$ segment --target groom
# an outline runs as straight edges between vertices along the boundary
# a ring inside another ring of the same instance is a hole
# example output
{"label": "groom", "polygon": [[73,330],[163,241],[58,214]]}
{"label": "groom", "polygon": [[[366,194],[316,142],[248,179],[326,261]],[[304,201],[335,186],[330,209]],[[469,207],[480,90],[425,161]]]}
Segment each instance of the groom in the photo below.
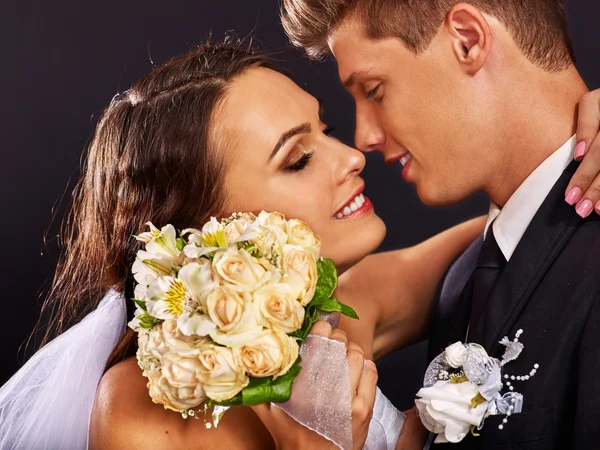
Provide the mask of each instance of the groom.
{"label": "groom", "polygon": [[458,340],[482,344],[491,356],[501,358],[503,348],[497,341],[522,329],[523,354],[504,368],[506,375],[527,375],[536,364],[540,366],[533,378],[513,383],[524,398],[523,410],[502,426],[503,416],[489,416],[479,437],[467,436],[457,448],[593,449],[600,440],[600,217],[591,214],[594,205],[575,188],[563,196],[578,165],[573,159],[585,153],[584,144],[575,145],[576,104],[587,89],[575,67],[561,0],[471,0],[461,4],[454,0],[418,1],[396,0],[285,0],[282,20],[288,36],[314,58],[331,52],[337,59],[341,81],[356,100],[356,144],[362,151],[382,151],[387,163],[403,164],[402,177],[415,185],[422,201],[430,205],[448,205],[465,199],[475,192],[484,191],[492,201],[485,235],[471,245],[448,273],[430,336],[430,358],[438,354],[449,344]]}

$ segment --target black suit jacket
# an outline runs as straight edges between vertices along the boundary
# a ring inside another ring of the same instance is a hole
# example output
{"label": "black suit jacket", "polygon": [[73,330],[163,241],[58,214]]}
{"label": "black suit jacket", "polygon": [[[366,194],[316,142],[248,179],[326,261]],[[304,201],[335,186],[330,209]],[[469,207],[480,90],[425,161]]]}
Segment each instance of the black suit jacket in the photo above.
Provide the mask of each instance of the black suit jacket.
{"label": "black suit jacket", "polygon": [[[525,330],[519,340],[526,346],[519,358],[503,367],[503,374],[526,375],[536,363],[540,365],[536,375],[527,381],[514,381],[515,391],[524,394],[523,412],[510,417],[503,430],[497,429],[504,416],[492,416],[487,419],[479,437],[467,436],[461,443],[450,446],[457,449],[600,449],[600,218],[595,214],[584,220],[564,200],[564,191],[578,164],[573,162],[561,176],[533,219],[487,300],[483,320],[470,326],[469,341],[482,344],[491,356],[501,358],[504,348],[499,342],[504,335],[513,338],[518,329]],[[446,289],[454,292],[440,298],[430,338],[430,358],[436,356],[449,344],[465,338],[470,306],[456,294],[469,278],[463,276],[453,288]],[[467,267],[468,274],[472,273],[480,242],[475,242],[458,263]]]}

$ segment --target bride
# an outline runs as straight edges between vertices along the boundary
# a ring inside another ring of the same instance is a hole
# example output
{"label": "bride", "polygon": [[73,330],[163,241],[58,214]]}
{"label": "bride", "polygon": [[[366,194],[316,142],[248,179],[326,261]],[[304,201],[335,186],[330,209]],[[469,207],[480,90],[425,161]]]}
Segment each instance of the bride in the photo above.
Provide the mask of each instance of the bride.
{"label": "bride", "polygon": [[[329,136],[330,129],[321,121],[318,101],[294,84],[263,56],[228,46],[205,45],[156,69],[111,102],[100,121],[86,159],[66,226],[64,253],[58,267],[47,306],[52,318],[48,335],[60,334],[29,361],[0,391],[0,448],[276,448],[329,448],[330,443],[292,421],[283,412],[269,406],[232,408],[217,429],[210,429],[152,403],[135,357],[136,343],[135,332],[124,328],[132,314],[133,280],[131,269],[139,243],[131,237],[144,230],[144,223],[172,224],[179,229],[201,225],[212,216],[227,216],[236,211],[277,211],[306,221],[322,239],[322,256],[334,259],[341,275],[336,297],[356,310],[361,320],[341,319],[340,332],[319,321],[312,332],[349,342],[348,359],[356,393],[353,403],[353,438],[358,449],[365,440],[374,399],[376,372],[373,360],[426,336],[430,308],[439,282],[452,261],[482,232],[485,220],[480,218],[462,224],[410,249],[368,256],[381,244],[386,228],[363,193],[364,183],[359,176],[365,165],[364,155]],[[83,321],[63,334],[67,326],[85,317]],[[404,431],[415,418],[409,414]],[[410,439],[410,430],[401,439]]]}

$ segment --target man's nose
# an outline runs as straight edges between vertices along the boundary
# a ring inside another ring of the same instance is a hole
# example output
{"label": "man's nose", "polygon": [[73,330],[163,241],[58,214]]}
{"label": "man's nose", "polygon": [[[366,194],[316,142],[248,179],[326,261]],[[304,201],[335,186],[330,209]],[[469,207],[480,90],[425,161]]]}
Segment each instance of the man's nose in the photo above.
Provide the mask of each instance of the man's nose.
{"label": "man's nose", "polygon": [[378,124],[376,119],[372,113],[362,110],[357,107],[356,116],[355,147],[363,152],[382,151],[385,140],[385,135],[382,129]]}

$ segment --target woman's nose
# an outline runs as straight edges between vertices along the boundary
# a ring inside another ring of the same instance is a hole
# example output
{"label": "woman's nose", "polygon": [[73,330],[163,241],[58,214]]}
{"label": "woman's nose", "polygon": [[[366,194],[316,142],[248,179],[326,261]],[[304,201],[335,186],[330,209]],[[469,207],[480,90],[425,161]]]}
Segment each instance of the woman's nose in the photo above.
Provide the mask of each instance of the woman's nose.
{"label": "woman's nose", "polygon": [[359,175],[363,170],[366,163],[366,159],[363,153],[355,149],[342,144],[339,154],[339,161],[337,173],[335,177],[338,183],[343,183],[350,177]]}

